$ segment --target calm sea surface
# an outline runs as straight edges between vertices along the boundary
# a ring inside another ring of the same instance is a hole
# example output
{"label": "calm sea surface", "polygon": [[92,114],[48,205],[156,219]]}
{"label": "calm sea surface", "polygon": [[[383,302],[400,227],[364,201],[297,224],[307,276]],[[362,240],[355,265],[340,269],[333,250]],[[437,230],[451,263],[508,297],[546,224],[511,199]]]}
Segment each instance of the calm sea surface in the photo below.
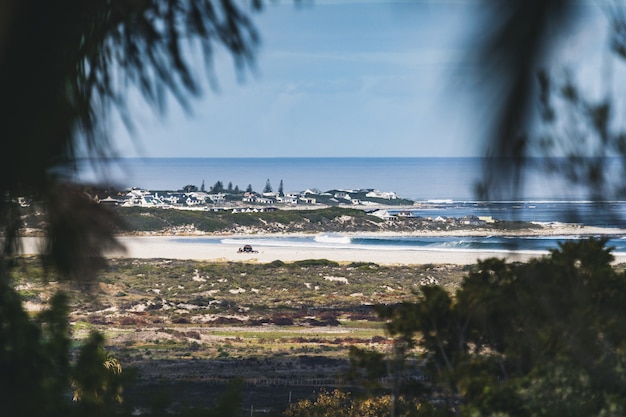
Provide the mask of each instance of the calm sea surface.
{"label": "calm sea surface", "polygon": [[[226,186],[229,182],[243,190],[250,184],[255,191],[262,191],[268,179],[275,190],[283,180],[285,191],[303,191],[309,188],[316,188],[320,190],[372,188],[382,191],[393,191],[402,197],[415,200],[449,199],[459,201],[471,201],[476,199],[475,186],[482,180],[483,158],[147,158],[126,158],[113,161],[106,166],[107,170],[96,173],[85,165],[80,179],[90,181],[103,181],[107,178],[124,187],[135,187],[153,190],[177,190],[189,184],[200,187],[203,181],[207,189],[219,180]],[[518,197],[527,200],[577,200],[580,196],[568,187],[540,176],[529,176],[522,195]]]}
{"label": "calm sea surface", "polygon": [[[177,190],[190,183],[199,187],[204,180],[207,189],[219,179],[226,186],[229,182],[243,190],[250,184],[255,191],[262,191],[268,178],[275,190],[283,179],[284,191],[303,191],[310,187],[321,190],[371,188],[383,191],[394,191],[402,197],[413,199],[438,199],[442,198],[471,199],[474,183],[480,179],[480,160],[471,158],[455,159],[408,158],[159,158],[143,159],[129,158],[115,161],[111,166],[110,176],[118,183],[126,187],[136,187],[157,190]],[[97,179],[92,173],[84,175],[86,179]]]}

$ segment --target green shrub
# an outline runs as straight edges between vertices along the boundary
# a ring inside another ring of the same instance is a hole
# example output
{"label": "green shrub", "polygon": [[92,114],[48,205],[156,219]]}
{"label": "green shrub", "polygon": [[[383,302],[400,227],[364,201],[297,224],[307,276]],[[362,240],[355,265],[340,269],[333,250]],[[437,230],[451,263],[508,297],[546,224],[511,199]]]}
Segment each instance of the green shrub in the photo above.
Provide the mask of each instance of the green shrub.
{"label": "green shrub", "polygon": [[326,259],[305,259],[307,260],[294,261],[292,264],[295,266],[304,267],[323,266],[334,267],[338,267],[339,263],[335,261],[333,261]]}

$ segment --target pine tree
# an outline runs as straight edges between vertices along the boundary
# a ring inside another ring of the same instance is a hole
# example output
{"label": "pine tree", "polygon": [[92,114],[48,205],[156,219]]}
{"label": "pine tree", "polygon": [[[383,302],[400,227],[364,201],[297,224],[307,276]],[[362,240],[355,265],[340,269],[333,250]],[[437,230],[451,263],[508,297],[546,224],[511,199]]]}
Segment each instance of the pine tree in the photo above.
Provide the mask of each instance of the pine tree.
{"label": "pine tree", "polygon": [[229,182],[227,187],[227,191],[230,193],[234,192],[233,191],[233,186],[232,182]]}
{"label": "pine tree", "polygon": [[225,191],[224,190],[223,184],[219,179],[214,185],[212,189],[213,193],[217,193]]}
{"label": "pine tree", "polygon": [[246,192],[251,193],[253,192],[253,189],[251,184],[249,184],[246,190]]}
{"label": "pine tree", "polygon": [[269,179],[267,179],[266,182],[266,184],[263,190],[263,193],[271,193],[273,190]]}
{"label": "pine tree", "polygon": [[284,192],[283,181],[281,178],[278,190],[278,192],[280,196],[284,196]]}

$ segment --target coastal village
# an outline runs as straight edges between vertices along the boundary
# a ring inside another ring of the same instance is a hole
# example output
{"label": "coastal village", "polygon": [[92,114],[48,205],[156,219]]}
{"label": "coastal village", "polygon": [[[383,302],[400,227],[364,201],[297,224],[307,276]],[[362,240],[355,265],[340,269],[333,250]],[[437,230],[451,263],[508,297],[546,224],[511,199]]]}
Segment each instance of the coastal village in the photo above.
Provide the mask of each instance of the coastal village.
{"label": "coastal village", "polygon": [[[297,209],[302,210],[337,206],[359,208],[369,214],[387,221],[392,221],[402,218],[416,217],[415,213],[410,209],[419,203],[399,197],[394,191],[380,191],[373,189],[330,190],[325,192],[312,188],[301,192],[282,192],[266,191],[261,193],[250,191],[239,193],[220,192],[214,193],[199,190],[193,186],[186,186],[182,191],[154,191],[136,188],[106,194],[104,198],[94,195],[94,199],[101,204],[112,206],[172,209],[217,212],[228,211],[234,213],[255,213]],[[480,226],[497,221],[490,216],[480,216],[468,215],[460,218],[441,216],[425,219],[433,222],[472,226]]]}
{"label": "coastal village", "polygon": [[335,190],[324,192],[312,188],[301,192],[290,192],[286,193],[269,191],[260,193],[252,191],[237,193],[220,192],[214,193],[198,190],[193,186],[185,186],[186,190],[172,191],[151,191],[138,188],[128,189],[122,192],[108,193],[106,197],[101,199],[96,195],[98,203],[117,206],[169,208],[213,211],[230,210],[234,212],[267,211],[277,210],[277,204],[284,207],[309,206],[349,205],[356,206],[376,206],[382,204],[405,205],[414,203],[410,200],[400,199],[395,192],[383,192],[371,189],[347,190]]}

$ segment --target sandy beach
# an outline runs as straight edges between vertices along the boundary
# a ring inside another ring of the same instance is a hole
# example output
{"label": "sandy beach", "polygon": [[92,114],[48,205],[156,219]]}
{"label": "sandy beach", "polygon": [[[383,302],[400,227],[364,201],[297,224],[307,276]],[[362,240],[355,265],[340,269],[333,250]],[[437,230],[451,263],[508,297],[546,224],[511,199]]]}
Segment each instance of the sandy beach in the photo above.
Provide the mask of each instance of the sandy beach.
{"label": "sandy beach", "polygon": [[475,263],[478,258],[483,259],[495,256],[501,257],[505,255],[507,259],[523,261],[528,259],[532,256],[528,254],[511,254],[484,252],[437,251],[391,250],[330,249],[322,248],[259,247],[257,253],[238,253],[238,246],[225,244],[220,245],[200,243],[197,237],[184,237],[185,243],[178,243],[172,244],[171,238],[165,237],[123,237],[122,241],[127,249],[125,254],[111,254],[117,256],[121,255],[133,258],[168,258],[219,261],[234,261],[268,263],[277,260],[288,262],[307,259],[326,259],[341,262],[370,262],[387,265],[403,265],[432,263],[437,264],[456,264],[463,265]]}
{"label": "sandy beach", "polygon": [[[399,248],[392,250],[339,249],[312,247],[258,247],[254,253],[240,253],[238,245],[208,243],[202,240],[204,236],[120,236],[120,242],[127,249],[123,252],[112,252],[107,255],[113,257],[186,259],[193,260],[227,262],[225,261],[266,263],[278,260],[288,262],[307,259],[326,259],[344,263],[355,262],[372,262],[383,265],[442,264],[466,265],[475,263],[479,259],[484,259],[493,257],[505,258],[509,261],[526,261],[531,258],[541,256],[542,252],[518,252],[458,250],[407,250]],[[588,228],[559,228],[540,231],[539,235],[603,235],[625,233],[623,231]],[[24,236],[21,240],[23,254],[28,255],[38,254],[42,238]],[[616,263],[626,262],[626,254],[614,254]]]}

